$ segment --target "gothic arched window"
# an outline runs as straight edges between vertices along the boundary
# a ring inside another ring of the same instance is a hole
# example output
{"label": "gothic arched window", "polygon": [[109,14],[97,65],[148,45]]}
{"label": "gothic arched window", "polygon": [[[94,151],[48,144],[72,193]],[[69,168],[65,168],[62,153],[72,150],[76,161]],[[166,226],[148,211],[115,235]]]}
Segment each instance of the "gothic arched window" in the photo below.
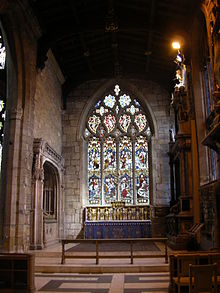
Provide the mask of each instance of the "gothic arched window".
{"label": "gothic arched window", "polygon": [[150,204],[149,179],[149,149],[151,132],[146,113],[140,102],[136,99],[121,91],[118,84],[116,85],[113,92],[98,101],[88,114],[87,125],[85,132],[85,137],[88,142],[88,205],[107,205],[114,201],[122,201],[128,204],[133,205]]}

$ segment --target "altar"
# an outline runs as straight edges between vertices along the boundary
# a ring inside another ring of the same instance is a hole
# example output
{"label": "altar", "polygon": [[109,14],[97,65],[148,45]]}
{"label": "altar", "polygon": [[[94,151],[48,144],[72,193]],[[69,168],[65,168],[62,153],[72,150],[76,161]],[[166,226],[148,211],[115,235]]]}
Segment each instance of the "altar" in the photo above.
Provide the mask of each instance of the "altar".
{"label": "altar", "polygon": [[98,207],[87,207],[85,210],[84,235],[84,239],[101,239],[138,238],[142,238],[151,237],[151,227],[150,206],[126,206],[121,202],[119,203],[113,203],[112,206]]}
{"label": "altar", "polygon": [[151,222],[150,220],[144,221],[121,221],[115,220],[117,221],[104,221],[90,222],[86,222],[84,227],[85,231],[85,239],[105,239],[136,238],[142,238],[151,237]]}

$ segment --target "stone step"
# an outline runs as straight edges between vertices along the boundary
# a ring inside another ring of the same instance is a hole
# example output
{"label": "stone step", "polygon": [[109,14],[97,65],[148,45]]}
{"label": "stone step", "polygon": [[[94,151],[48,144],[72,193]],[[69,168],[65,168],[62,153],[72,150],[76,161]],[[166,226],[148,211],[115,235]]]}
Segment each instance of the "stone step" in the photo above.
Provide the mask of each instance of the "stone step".
{"label": "stone step", "polygon": [[108,266],[104,265],[98,266],[94,265],[86,266],[77,265],[75,266],[67,265],[69,266],[63,265],[36,265],[35,268],[35,272],[42,273],[82,273],[80,274],[87,273],[133,273],[154,272],[166,272],[170,271],[168,265],[163,265],[165,266],[159,265],[150,266],[148,265],[141,265],[143,266],[137,265],[130,266],[126,265]]}

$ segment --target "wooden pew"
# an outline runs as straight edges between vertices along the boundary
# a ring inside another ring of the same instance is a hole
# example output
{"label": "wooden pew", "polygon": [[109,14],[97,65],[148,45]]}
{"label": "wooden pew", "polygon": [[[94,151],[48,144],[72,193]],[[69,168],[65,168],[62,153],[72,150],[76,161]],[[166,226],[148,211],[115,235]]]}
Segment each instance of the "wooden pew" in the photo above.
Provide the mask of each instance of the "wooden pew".
{"label": "wooden pew", "polygon": [[220,285],[220,253],[213,253],[209,254],[209,259],[210,257],[209,263],[213,264],[214,263],[218,264],[217,265],[217,284]]}
{"label": "wooden pew", "polygon": [[25,292],[26,293],[34,293],[35,289],[34,282],[34,254],[12,253],[0,253],[0,292],[7,293]]}
{"label": "wooden pew", "polygon": [[198,251],[200,252],[191,253],[193,252],[187,253],[181,253],[171,254],[170,257],[170,292],[181,292],[181,287],[188,287],[190,279],[189,278],[189,264],[196,265],[201,265],[217,263],[217,284],[220,285],[220,253],[216,252],[204,251]]}

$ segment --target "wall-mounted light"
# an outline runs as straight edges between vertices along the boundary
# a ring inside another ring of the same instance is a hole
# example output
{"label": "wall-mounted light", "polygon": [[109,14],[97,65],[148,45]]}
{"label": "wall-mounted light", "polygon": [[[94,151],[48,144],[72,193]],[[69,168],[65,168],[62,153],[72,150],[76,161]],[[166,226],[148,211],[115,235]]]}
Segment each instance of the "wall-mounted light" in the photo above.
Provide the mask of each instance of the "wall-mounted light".
{"label": "wall-mounted light", "polygon": [[181,47],[181,46],[179,41],[173,41],[172,44],[173,49],[179,50]]}
{"label": "wall-mounted light", "polygon": [[182,45],[182,41],[181,43],[178,39],[172,42],[172,48],[178,51],[175,59],[174,61],[177,65],[176,70],[176,75],[175,82],[176,80],[175,90],[183,90],[186,86],[186,67],[184,63],[185,59],[181,49]]}

